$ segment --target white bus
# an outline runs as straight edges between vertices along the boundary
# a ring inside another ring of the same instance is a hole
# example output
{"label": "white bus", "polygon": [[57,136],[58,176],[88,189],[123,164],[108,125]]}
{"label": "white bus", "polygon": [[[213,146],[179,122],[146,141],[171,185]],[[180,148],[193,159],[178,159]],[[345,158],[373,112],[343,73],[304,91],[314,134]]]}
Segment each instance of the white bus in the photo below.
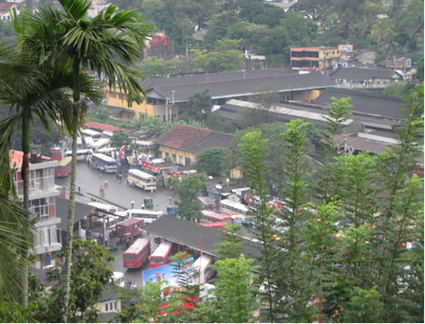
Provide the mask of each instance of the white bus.
{"label": "white bus", "polygon": [[127,211],[128,218],[140,218],[144,220],[144,223],[151,223],[155,221],[161,217],[164,213],[163,211],[159,211],[142,209],[131,209]]}
{"label": "white bus", "polygon": [[117,165],[116,160],[103,154],[97,153],[96,153],[92,155],[91,164],[92,168],[95,168],[101,170],[106,173],[116,173],[117,171]]}
{"label": "white bus", "polygon": [[94,141],[92,137],[84,137],[84,141],[86,146],[90,146],[91,145],[95,142]]}
{"label": "white bus", "polygon": [[102,133],[93,130],[87,129],[83,129],[82,132],[83,136],[87,137],[91,137],[96,140],[101,138],[102,137]]}
{"label": "white bus", "polygon": [[212,263],[213,258],[210,256],[203,254],[195,261],[193,265],[194,271],[196,271],[198,275],[195,276],[195,284],[198,284],[197,285],[206,283],[213,275],[214,274],[214,270],[213,269],[209,267]]}
{"label": "white bus", "polygon": [[250,215],[250,209],[246,206],[240,203],[227,199],[223,200],[221,200],[219,204],[220,211],[229,211],[236,212],[239,216],[242,221],[243,224],[249,224],[253,222],[254,217]]}
{"label": "white bus", "polygon": [[[86,158],[92,156],[93,152],[91,149],[80,149],[82,150],[77,150],[77,161],[86,161]],[[72,157],[72,150],[68,150],[66,151],[65,152],[65,157]]]}
{"label": "white bus", "polygon": [[114,154],[112,153],[119,150],[115,148],[100,148],[102,149],[98,149],[94,152],[104,154],[111,157]]}
{"label": "white bus", "polygon": [[110,140],[105,138],[101,138],[103,139],[100,139],[89,146],[92,149],[96,151],[97,150],[108,146],[110,142]]}
{"label": "white bus", "polygon": [[146,191],[155,190],[157,189],[156,177],[154,176],[144,172],[137,169],[130,169],[128,173],[127,182],[128,185],[132,185],[134,187],[139,187]]}

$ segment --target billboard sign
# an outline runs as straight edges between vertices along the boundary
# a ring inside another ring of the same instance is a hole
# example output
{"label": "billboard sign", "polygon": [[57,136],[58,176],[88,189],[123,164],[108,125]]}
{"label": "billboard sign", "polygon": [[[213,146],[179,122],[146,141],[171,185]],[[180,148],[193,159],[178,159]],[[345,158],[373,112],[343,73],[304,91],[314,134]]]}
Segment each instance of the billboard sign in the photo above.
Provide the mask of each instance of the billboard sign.
{"label": "billboard sign", "polygon": [[342,53],[349,53],[353,52],[353,44],[340,44],[339,43],[338,48],[341,54]]}
{"label": "billboard sign", "polygon": [[[148,282],[153,282],[163,280],[168,282],[168,286],[174,287],[178,286],[177,282],[177,278],[178,274],[176,269],[179,265],[176,262],[168,264],[162,266],[147,270],[143,271],[143,283],[144,287]],[[193,268],[194,259],[192,256],[191,258],[187,259],[187,268]]]}

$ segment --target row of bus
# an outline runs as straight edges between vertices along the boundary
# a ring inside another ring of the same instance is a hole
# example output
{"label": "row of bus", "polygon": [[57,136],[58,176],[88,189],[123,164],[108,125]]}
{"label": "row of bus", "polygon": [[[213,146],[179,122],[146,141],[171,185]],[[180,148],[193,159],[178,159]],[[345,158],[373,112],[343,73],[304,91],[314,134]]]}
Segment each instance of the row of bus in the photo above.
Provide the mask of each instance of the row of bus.
{"label": "row of bus", "polygon": [[[170,257],[177,252],[173,243],[166,241],[161,242],[152,254],[151,249],[150,240],[145,238],[139,238],[123,253],[123,264],[125,268],[141,268],[145,262],[149,259],[149,269],[156,268],[171,263]],[[197,284],[202,284],[208,281],[214,273],[212,268],[208,267],[212,264],[213,258],[210,256],[203,254],[194,262],[194,269],[199,272],[200,276],[195,278]]]}

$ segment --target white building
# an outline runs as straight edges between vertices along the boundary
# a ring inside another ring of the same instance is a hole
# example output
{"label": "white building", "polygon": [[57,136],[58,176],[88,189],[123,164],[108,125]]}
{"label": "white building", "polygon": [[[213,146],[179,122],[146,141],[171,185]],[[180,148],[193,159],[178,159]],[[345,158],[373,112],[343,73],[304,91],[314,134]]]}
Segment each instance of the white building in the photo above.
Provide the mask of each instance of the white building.
{"label": "white building", "polygon": [[[36,256],[36,268],[40,268],[50,264],[52,253],[61,249],[61,245],[58,241],[58,233],[57,226],[62,220],[56,216],[55,197],[59,195],[59,191],[55,189],[54,176],[54,170],[58,163],[57,161],[48,161],[49,158],[45,158],[38,154],[34,154],[30,157],[29,174],[29,209],[35,215],[36,221],[35,225],[38,231],[33,251]],[[16,190],[19,198],[23,199],[23,181],[21,175],[21,171],[23,152],[17,151],[10,151],[10,166],[14,166],[18,169],[14,174],[14,181]]]}

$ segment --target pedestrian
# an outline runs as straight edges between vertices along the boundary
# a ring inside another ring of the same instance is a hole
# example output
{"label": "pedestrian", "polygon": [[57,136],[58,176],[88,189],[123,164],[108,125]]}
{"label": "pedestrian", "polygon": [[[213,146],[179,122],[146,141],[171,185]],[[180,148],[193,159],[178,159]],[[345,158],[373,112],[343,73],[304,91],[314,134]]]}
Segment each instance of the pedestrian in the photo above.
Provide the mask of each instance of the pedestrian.
{"label": "pedestrian", "polygon": [[129,247],[129,239],[127,238],[125,242],[126,248],[127,250]]}
{"label": "pedestrian", "polygon": [[100,178],[102,178],[102,172],[100,170],[99,177]]}
{"label": "pedestrian", "polygon": [[108,242],[108,238],[106,236],[105,238],[105,242],[104,246],[107,247]]}
{"label": "pedestrian", "polygon": [[145,208],[145,206],[143,202],[141,205],[141,209],[144,210]]}
{"label": "pedestrian", "polygon": [[100,194],[102,197],[103,193],[103,188],[104,187],[100,186]]}
{"label": "pedestrian", "polygon": [[131,204],[131,208],[134,209],[134,201],[132,198]]}
{"label": "pedestrian", "polygon": [[169,196],[169,201],[170,205],[172,202],[172,198],[173,197]]}
{"label": "pedestrian", "polygon": [[119,177],[119,181],[121,184],[122,180],[122,175],[120,172]]}
{"label": "pedestrian", "polygon": [[81,187],[79,183],[78,184],[78,192],[81,193]]}
{"label": "pedestrian", "polygon": [[107,179],[105,179],[104,187],[106,187],[104,188],[108,187]]}

